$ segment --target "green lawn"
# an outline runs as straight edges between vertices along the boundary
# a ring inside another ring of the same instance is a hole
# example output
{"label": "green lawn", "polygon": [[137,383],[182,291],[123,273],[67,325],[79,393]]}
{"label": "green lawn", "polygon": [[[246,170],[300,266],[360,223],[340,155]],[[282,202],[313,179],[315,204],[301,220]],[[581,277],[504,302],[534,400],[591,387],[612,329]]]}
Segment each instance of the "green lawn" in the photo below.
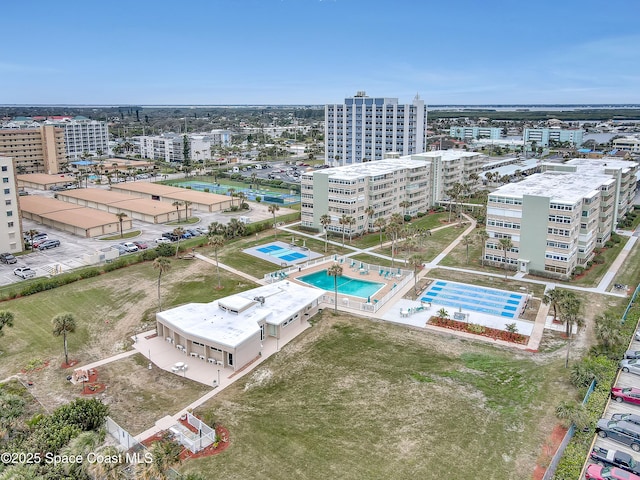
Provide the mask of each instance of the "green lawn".
{"label": "green lawn", "polygon": [[612,247],[604,249],[601,255],[605,258],[605,262],[599,265],[595,264],[587,271],[586,271],[584,276],[571,280],[571,284],[588,287],[592,287],[596,286],[605,274],[628,240],[628,237],[621,236],[621,242]]}
{"label": "green lawn", "polygon": [[554,407],[566,393],[556,381],[567,376],[561,360],[538,362],[497,349],[383,323],[374,323],[347,316],[338,317],[326,312],[319,323],[254,372],[219,394],[196,411],[230,429],[231,447],[221,455],[187,462],[180,469],[182,473],[215,471],[217,476],[232,479],[302,478],[307,479],[378,479],[401,478],[431,479],[452,478],[490,478],[494,480],[524,478],[523,472],[531,472],[541,445],[548,432],[542,426],[552,418]]}
{"label": "green lawn", "polygon": [[[404,249],[404,241],[400,240],[398,243],[396,258],[404,259],[415,253],[422,255],[425,262],[432,261],[445,248],[453,242],[457,237],[463,233],[464,229],[453,227],[443,229],[433,232],[431,236],[422,237],[421,242],[417,247],[411,250]],[[388,245],[381,249],[379,248],[374,251],[380,254],[391,256],[391,246]]]}

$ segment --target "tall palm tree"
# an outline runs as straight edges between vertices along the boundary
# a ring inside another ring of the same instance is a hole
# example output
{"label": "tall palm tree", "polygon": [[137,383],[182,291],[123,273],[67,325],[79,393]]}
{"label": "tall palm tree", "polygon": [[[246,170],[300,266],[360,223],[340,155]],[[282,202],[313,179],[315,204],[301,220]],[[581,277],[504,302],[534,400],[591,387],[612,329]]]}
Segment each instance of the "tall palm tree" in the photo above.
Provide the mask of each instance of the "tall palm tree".
{"label": "tall palm tree", "polygon": [[250,176],[251,184],[253,189],[257,188],[257,180],[258,176],[256,172],[252,172]]}
{"label": "tall palm tree", "polygon": [[334,277],[334,295],[335,293],[334,302],[334,312],[337,313],[338,293],[337,289],[338,283],[338,278],[343,274],[343,269],[341,265],[337,263],[335,263],[327,269],[327,274]]}
{"label": "tall palm tree", "polygon": [[179,251],[179,245],[183,235],[185,232],[183,228],[182,227],[178,227],[174,229],[172,233],[177,236],[176,251],[176,258],[178,257]]}
{"label": "tall palm tree", "polygon": [[349,234],[350,244],[352,244],[352,237],[353,231],[352,227],[356,224],[356,218],[352,216],[348,216],[347,219],[347,224],[349,227]]}
{"label": "tall palm tree", "polygon": [[328,245],[328,233],[327,229],[328,225],[330,225],[332,221],[330,215],[326,214],[323,214],[320,218],[320,223],[323,227],[325,236],[325,253],[327,253]]}
{"label": "tall palm tree", "polygon": [[572,334],[574,325],[580,328],[584,325],[584,319],[582,318],[580,313],[581,309],[581,302],[574,292],[567,291],[561,304],[560,313],[561,320],[566,324],[566,333],[568,340],[567,350],[565,364],[565,368],[568,368],[569,356],[571,345]]}
{"label": "tall palm tree", "polygon": [[473,237],[469,235],[466,235],[462,237],[461,242],[466,248],[466,263],[469,264],[469,246],[473,244]]}
{"label": "tall palm tree", "polygon": [[74,315],[70,313],[62,313],[57,315],[52,319],[53,331],[53,336],[63,336],[63,341],[65,360],[65,364],[69,364],[68,356],[67,339],[67,334],[75,332],[76,328],[76,321]]}
{"label": "tall palm tree", "polygon": [[342,246],[344,247],[346,229],[345,227],[348,223],[350,217],[346,214],[342,214],[342,215],[339,220],[339,224],[341,225],[342,231]]}
{"label": "tall palm tree", "polygon": [[227,191],[231,198],[231,206],[233,209],[234,203],[234,195],[236,191],[236,189],[232,187],[233,188],[228,188],[228,190]]}
{"label": "tall palm tree", "polygon": [[544,294],[542,300],[545,305],[550,305],[553,310],[553,321],[556,322],[558,317],[558,313],[563,300],[567,291],[556,288],[550,290]]}
{"label": "tall palm tree", "polygon": [[188,215],[188,209],[191,204],[192,206],[192,202],[190,201],[184,201],[185,211],[185,221],[188,221],[189,216]]}
{"label": "tall palm tree", "polygon": [[209,237],[209,244],[213,247],[214,251],[215,258],[216,264],[216,269],[218,284],[218,289],[222,289],[221,284],[219,267],[218,254],[219,250],[224,246],[225,242],[225,238],[221,235],[213,235]]}
{"label": "tall palm tree", "polygon": [[507,278],[507,269],[508,265],[507,258],[507,253],[512,247],[513,249],[513,244],[510,238],[501,238],[499,241],[502,251],[503,249],[504,255],[504,260],[505,278],[505,282]]}
{"label": "tall palm tree", "polygon": [[11,327],[13,326],[14,318],[15,318],[14,313],[6,310],[2,310],[1,312],[0,310],[0,337],[4,335],[2,331],[3,327],[8,326],[6,327]]}
{"label": "tall palm tree", "polygon": [[476,235],[480,240],[482,244],[481,255],[481,264],[484,268],[484,258],[486,241],[489,237],[489,235],[485,229],[482,229],[478,231],[477,230]]}
{"label": "tall palm tree", "polygon": [[178,222],[182,221],[181,220],[180,218],[180,214],[179,210],[182,205],[182,202],[175,200],[172,204],[176,209],[176,210],[178,217]]}
{"label": "tall palm tree", "polygon": [[417,295],[417,275],[420,270],[423,266],[424,260],[423,256],[419,254],[413,254],[409,259],[409,264],[412,268],[414,273],[414,290]]}
{"label": "tall palm tree", "polygon": [[33,242],[33,237],[39,233],[38,230],[32,229],[30,230],[29,230],[25,233],[29,236],[29,240],[32,248]]}
{"label": "tall palm tree", "polygon": [[237,195],[236,195],[239,201],[239,206],[241,209],[247,197],[247,195],[243,192],[238,192]]}
{"label": "tall palm tree", "polygon": [[365,222],[366,228],[366,232],[370,232],[371,231],[370,226],[370,221],[375,212],[374,208],[372,206],[368,206],[364,211],[366,218]]}
{"label": "tall palm tree", "polygon": [[409,201],[405,200],[404,200],[399,203],[399,205],[402,209],[403,207],[403,216],[406,216],[407,212],[407,208],[411,205]]}
{"label": "tall palm tree", "polygon": [[158,311],[162,311],[161,294],[161,280],[162,274],[169,271],[171,267],[171,262],[168,258],[164,257],[157,257],[152,264],[154,269],[158,270],[159,273],[158,278],[157,286],[158,302]]}
{"label": "tall palm tree", "polygon": [[269,214],[270,212],[273,216],[273,224],[275,233],[275,237],[277,240],[277,233],[276,216],[277,210],[278,212],[280,208],[279,206],[275,204],[271,204],[268,208]]}
{"label": "tall palm tree", "polygon": [[386,220],[382,217],[378,217],[374,222],[374,227],[378,228],[379,234],[380,246],[382,249],[382,239],[383,229],[385,228],[386,224]]}
{"label": "tall palm tree", "polygon": [[396,242],[399,234],[402,228],[401,224],[394,222],[390,222],[386,227],[386,232],[390,238],[392,243],[391,247],[392,265],[392,269],[394,266],[395,254],[396,246]]}
{"label": "tall palm tree", "polygon": [[120,227],[120,235],[122,239],[123,237],[123,219],[127,217],[128,216],[127,214],[123,212],[119,212],[114,215],[118,218]]}

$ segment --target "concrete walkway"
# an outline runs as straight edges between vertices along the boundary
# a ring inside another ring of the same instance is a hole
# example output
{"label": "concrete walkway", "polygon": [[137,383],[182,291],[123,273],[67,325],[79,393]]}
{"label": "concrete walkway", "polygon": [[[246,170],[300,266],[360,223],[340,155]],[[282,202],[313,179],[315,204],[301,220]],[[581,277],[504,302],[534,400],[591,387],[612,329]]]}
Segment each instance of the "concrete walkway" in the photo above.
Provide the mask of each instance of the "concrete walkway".
{"label": "concrete walkway", "polygon": [[81,366],[77,366],[73,369],[84,369],[86,370],[99,367],[99,366],[103,365],[129,357],[137,353],[137,350],[133,349],[113,356],[105,358],[101,360],[88,364]]}

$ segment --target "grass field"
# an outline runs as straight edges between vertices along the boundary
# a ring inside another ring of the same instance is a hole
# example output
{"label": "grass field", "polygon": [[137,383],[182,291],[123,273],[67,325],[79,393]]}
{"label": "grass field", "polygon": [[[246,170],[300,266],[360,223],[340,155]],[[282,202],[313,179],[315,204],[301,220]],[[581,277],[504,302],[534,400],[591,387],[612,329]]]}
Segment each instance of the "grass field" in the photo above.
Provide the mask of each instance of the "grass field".
{"label": "grass field", "polygon": [[387,324],[325,313],[318,324],[263,365],[201,407],[198,413],[210,415],[230,430],[231,447],[221,455],[189,462],[181,467],[182,471],[215,471],[217,476],[232,479],[302,478],[306,479],[473,478],[509,479],[526,477],[522,472],[531,472],[545,435],[543,426],[553,419],[553,408],[567,392],[556,384],[567,375],[559,358],[540,364],[511,352]]}

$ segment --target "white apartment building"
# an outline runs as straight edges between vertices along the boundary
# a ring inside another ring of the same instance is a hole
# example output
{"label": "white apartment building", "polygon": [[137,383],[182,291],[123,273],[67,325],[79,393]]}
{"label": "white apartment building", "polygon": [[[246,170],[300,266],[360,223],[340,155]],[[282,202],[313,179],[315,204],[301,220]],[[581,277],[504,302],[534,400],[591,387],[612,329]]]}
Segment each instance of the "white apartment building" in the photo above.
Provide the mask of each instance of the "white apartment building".
{"label": "white apartment building", "polygon": [[476,139],[487,139],[496,140],[501,139],[503,129],[498,127],[461,126],[451,126],[449,136],[463,140]]}
{"label": "white apartment building", "polygon": [[545,163],[541,165],[543,171],[572,172],[588,175],[596,174],[601,175],[606,175],[615,180],[615,187],[611,192],[613,196],[612,212],[607,212],[607,221],[611,224],[609,228],[603,228],[599,235],[599,247],[608,240],[611,232],[615,229],[618,222],[625,214],[633,209],[634,202],[637,186],[637,178],[639,166],[637,162],[622,160],[615,158],[605,157],[600,159],[592,159],[574,158],[562,164]]}
{"label": "white apartment building", "polygon": [[607,219],[613,210],[616,181],[610,175],[602,174],[547,172],[529,176],[520,182],[508,184],[498,188],[488,196],[486,229],[488,237],[485,243],[483,255],[487,263],[505,267],[505,253],[499,241],[504,238],[511,239],[512,247],[506,254],[506,262],[510,268],[523,272],[564,279],[570,278],[575,266],[586,264],[594,255],[594,249],[605,236],[602,231],[613,229]]}
{"label": "white apartment building", "polygon": [[613,148],[621,150],[626,151],[637,154],[640,154],[640,137],[628,136],[630,137],[618,138],[613,140]]}
{"label": "white apartment building", "polygon": [[[472,190],[479,184],[479,172],[487,156],[478,153],[459,150],[445,150],[402,156],[388,153],[385,159],[372,162],[359,163],[305,173],[301,178],[302,225],[321,231],[320,216],[328,213],[332,218],[332,224],[328,227],[328,231],[341,232],[343,228],[338,221],[343,213],[356,218],[356,224],[345,230],[355,235],[361,234],[373,228],[373,223],[380,217],[388,219],[393,213],[414,215],[418,212],[427,210],[439,201],[447,198],[447,192],[457,183],[470,185]],[[365,213],[370,207],[374,210],[372,216]],[[402,206],[407,201],[408,206]]]}
{"label": "white apartment building", "polygon": [[188,136],[190,143],[190,151],[191,159],[197,162],[198,161],[210,160],[213,158],[212,149],[218,146],[229,146],[231,143],[231,132],[224,130],[212,130],[211,133],[201,134],[189,134]]}
{"label": "white apartment building", "polygon": [[183,135],[172,133],[168,133],[155,136],[145,136],[135,137],[139,144],[141,157],[146,159],[159,160],[166,162],[182,162],[183,158]]}
{"label": "white apartment building", "polygon": [[580,146],[583,142],[584,131],[580,129],[541,128],[525,128],[523,132],[523,141],[526,143],[536,142],[537,147],[545,147],[549,146],[551,141],[558,142],[568,142],[575,146]]}
{"label": "white apartment building", "polygon": [[44,123],[65,129],[64,133],[67,157],[69,161],[75,161],[89,155],[93,156],[108,155],[109,139],[108,124],[102,121],[92,120],[85,117],[79,116],[72,119],[56,120],[49,120]]}
{"label": "white apartment building", "polygon": [[0,225],[0,253],[14,253],[21,252],[23,248],[21,225],[21,218],[18,200],[18,190],[14,166],[13,158],[5,156],[0,156],[0,168],[1,196],[3,203],[3,210],[1,214]]}
{"label": "white apartment building", "polygon": [[424,103],[417,94],[412,104],[400,105],[397,98],[373,98],[366,96],[366,92],[358,92],[354,97],[346,98],[344,104],[329,104],[325,106],[325,164],[333,166],[348,165],[372,161],[382,160],[387,152],[396,152],[403,156],[424,152],[426,143],[427,110]]}

